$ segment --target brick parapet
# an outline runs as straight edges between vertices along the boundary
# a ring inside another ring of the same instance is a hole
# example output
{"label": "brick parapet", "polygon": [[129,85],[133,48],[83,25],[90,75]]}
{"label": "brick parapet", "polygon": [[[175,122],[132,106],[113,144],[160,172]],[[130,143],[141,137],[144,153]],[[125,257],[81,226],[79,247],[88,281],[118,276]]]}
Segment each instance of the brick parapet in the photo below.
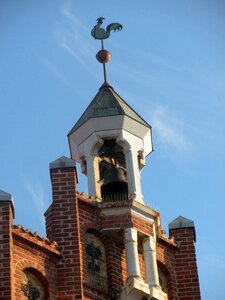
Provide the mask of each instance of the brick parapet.
{"label": "brick parapet", "polygon": [[13,255],[12,250],[12,225],[14,213],[13,208],[11,201],[0,201],[0,299],[8,300],[12,299],[14,291],[13,279],[13,268],[12,259]]}
{"label": "brick parapet", "polygon": [[175,241],[178,245],[178,249],[174,255],[175,259],[175,267],[177,283],[178,298],[181,300],[190,299],[194,299],[196,300],[201,299],[197,265],[195,247],[195,230],[193,226],[189,228],[179,228],[170,230],[170,234],[174,236]]}
{"label": "brick parapet", "polygon": [[51,174],[52,190],[53,201],[50,207],[45,214],[46,218],[47,236],[57,242],[61,253],[62,257],[56,265],[57,273],[57,281],[58,295],[59,299],[66,299],[70,300],[75,299],[82,299],[83,295],[82,278],[82,257],[80,237],[80,223],[78,211],[78,204],[76,188],[77,180],[76,167],[67,167],[65,168],[55,168],[50,170]]}
{"label": "brick parapet", "polygon": [[49,254],[50,255],[54,255],[60,257],[61,255],[60,251],[58,249],[57,244],[56,242],[52,242],[47,238],[46,237],[42,238],[39,236],[38,232],[32,232],[28,229],[24,229],[21,225],[13,225],[12,232],[14,243],[17,241],[23,242],[24,246],[28,245],[32,248],[36,248],[41,251]]}
{"label": "brick parapet", "polygon": [[50,256],[58,258],[62,257],[60,251],[55,248],[55,246],[52,246],[48,245],[44,242],[36,241],[23,236],[23,235],[22,235],[15,232],[12,233],[13,239],[13,244],[15,245],[19,245],[21,248],[26,249],[31,252],[36,253],[40,256],[43,256],[48,257]]}

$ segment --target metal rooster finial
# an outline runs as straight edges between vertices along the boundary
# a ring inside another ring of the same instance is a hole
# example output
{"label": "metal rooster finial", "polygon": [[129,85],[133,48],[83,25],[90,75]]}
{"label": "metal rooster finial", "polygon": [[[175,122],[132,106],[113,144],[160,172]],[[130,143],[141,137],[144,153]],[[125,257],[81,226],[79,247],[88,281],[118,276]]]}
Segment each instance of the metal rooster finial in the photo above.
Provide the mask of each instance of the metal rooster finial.
{"label": "metal rooster finial", "polygon": [[112,31],[118,31],[122,30],[123,26],[119,23],[113,23],[109,24],[106,28],[106,30],[100,27],[103,23],[103,19],[104,20],[106,19],[103,17],[99,17],[97,20],[97,25],[95,25],[91,32],[91,35],[96,39],[102,40],[105,39],[109,38],[111,30]]}

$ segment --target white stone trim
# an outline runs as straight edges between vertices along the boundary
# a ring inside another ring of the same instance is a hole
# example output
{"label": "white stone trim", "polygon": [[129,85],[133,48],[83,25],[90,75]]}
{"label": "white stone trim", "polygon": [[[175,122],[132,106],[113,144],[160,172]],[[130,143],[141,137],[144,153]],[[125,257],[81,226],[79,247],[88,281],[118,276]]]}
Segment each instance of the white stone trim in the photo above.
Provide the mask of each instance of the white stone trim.
{"label": "white stone trim", "polygon": [[96,156],[90,155],[85,157],[87,169],[88,184],[88,188],[89,196],[91,195],[95,195],[98,199],[99,198],[101,197],[100,184],[99,185],[100,180],[100,176],[98,163],[98,159]]}
{"label": "white stone trim", "polygon": [[167,294],[162,291],[161,289],[154,287],[150,287],[150,295],[149,300],[151,299],[158,300],[168,300]]}
{"label": "white stone trim", "polygon": [[157,264],[156,255],[156,244],[155,239],[151,236],[149,236],[145,238],[144,237],[143,242],[144,260],[145,264],[146,280],[150,287],[159,287],[159,280]]}
{"label": "white stone trim", "polygon": [[[111,215],[117,216],[131,213],[130,214],[152,225],[153,223],[154,225],[156,221],[157,222],[157,217],[158,213],[155,211],[144,205],[139,206],[137,201],[133,201],[131,205],[127,206],[104,208],[102,208],[102,211],[103,215],[108,216],[113,216]],[[157,226],[159,224],[156,224],[156,225]]]}
{"label": "white stone trim", "polygon": [[138,251],[137,234],[137,230],[133,228],[126,228],[124,231],[124,239],[126,256],[127,276],[127,280],[132,277],[141,277],[140,270],[139,262],[138,257]]}
{"label": "white stone trim", "polygon": [[150,294],[149,286],[140,278],[130,278],[123,287],[120,296],[120,300],[138,300],[143,298],[144,297],[148,297]]}

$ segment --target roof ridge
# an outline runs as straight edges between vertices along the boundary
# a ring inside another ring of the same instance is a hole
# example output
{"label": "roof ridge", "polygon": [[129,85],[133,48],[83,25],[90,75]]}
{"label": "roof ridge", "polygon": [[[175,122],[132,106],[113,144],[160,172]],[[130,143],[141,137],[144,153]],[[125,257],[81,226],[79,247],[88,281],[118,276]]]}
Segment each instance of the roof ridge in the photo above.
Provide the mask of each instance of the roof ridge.
{"label": "roof ridge", "polygon": [[139,114],[135,111],[134,110],[120,95],[113,89],[113,91],[117,96],[119,99],[117,100],[121,101],[134,113],[144,122],[146,126],[151,127]]}
{"label": "roof ridge", "polygon": [[30,238],[37,241],[42,242],[47,245],[56,249],[57,249],[57,245],[58,246],[56,241],[51,241],[46,237],[41,237],[37,231],[33,232],[29,229],[25,229],[22,225],[13,225],[13,229],[17,232],[21,234],[23,234],[30,239]]}

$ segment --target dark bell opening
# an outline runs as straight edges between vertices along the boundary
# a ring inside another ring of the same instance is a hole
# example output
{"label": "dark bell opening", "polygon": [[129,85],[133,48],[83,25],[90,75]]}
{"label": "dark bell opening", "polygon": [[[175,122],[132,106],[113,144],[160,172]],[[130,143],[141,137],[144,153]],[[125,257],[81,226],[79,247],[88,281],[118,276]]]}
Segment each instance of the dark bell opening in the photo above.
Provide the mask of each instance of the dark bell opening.
{"label": "dark bell opening", "polygon": [[113,194],[128,194],[128,184],[125,182],[112,182],[102,186],[102,192],[103,196]]}
{"label": "dark bell opening", "polygon": [[128,199],[128,186],[123,169],[118,167],[113,167],[105,172],[104,177],[104,183],[101,188],[101,192],[103,201],[113,201],[124,200]]}

